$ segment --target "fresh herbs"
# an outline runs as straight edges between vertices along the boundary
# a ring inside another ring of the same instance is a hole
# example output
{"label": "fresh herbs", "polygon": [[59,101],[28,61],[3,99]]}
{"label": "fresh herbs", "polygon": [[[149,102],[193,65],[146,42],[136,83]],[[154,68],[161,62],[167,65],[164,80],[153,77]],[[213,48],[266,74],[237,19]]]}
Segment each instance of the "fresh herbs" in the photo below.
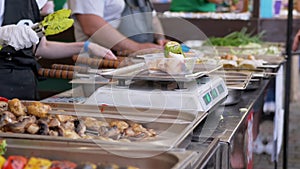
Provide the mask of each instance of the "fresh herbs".
{"label": "fresh herbs", "polygon": [[224,37],[212,37],[208,39],[205,43],[205,45],[222,46],[239,46],[246,45],[250,43],[256,43],[260,44],[262,41],[261,39],[264,34],[264,32],[262,32],[256,35],[252,35],[251,33],[246,33],[248,29],[244,28],[242,30],[238,32],[234,32],[229,34]]}

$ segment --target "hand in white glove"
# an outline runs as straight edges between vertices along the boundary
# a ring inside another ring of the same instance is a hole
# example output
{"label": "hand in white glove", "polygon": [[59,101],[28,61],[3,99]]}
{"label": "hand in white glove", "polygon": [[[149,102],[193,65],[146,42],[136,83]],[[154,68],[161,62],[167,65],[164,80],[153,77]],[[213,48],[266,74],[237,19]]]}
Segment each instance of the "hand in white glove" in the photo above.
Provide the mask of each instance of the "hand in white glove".
{"label": "hand in white glove", "polygon": [[112,52],[112,51],[99,45],[95,43],[90,42],[88,46],[89,50],[89,52],[92,56],[96,56],[100,57],[99,56],[103,57],[107,59],[114,60],[118,59],[117,58]]}
{"label": "hand in white glove", "polygon": [[8,45],[12,46],[15,50],[18,50],[31,47],[33,45],[37,44],[39,41],[39,39],[36,33],[31,28],[31,27],[23,25],[5,25],[7,26],[0,27],[0,45],[5,46],[3,45]]}

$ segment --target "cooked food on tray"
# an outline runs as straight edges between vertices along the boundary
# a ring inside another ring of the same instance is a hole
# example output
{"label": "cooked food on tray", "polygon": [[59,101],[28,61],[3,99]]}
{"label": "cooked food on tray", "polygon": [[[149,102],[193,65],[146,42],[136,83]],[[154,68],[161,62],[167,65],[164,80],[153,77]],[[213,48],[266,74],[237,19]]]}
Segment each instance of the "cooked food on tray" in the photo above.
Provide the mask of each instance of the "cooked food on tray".
{"label": "cooked food on tray", "polygon": [[160,73],[164,72],[168,74],[173,75],[189,74],[193,72],[195,62],[195,58],[191,57],[186,57],[182,50],[181,45],[177,42],[173,41],[169,41],[165,46],[164,53],[153,54],[147,55],[144,57],[145,61],[146,64],[150,73],[155,73],[160,72]]}
{"label": "cooked food on tray", "polygon": [[27,157],[21,156],[15,155],[17,156],[10,156],[6,159],[2,156],[0,156],[0,159],[3,159],[3,163],[0,163],[0,168],[5,169],[99,169],[116,169],[120,168],[125,169],[138,169],[137,167],[131,166],[120,166],[116,164],[102,163],[96,164],[88,162],[84,163],[78,164],[74,162],[65,160],[63,161],[54,160],[52,161],[48,159],[42,158],[31,157],[28,159]]}
{"label": "cooked food on tray", "polygon": [[13,99],[7,102],[4,102],[8,106],[2,106],[0,113],[0,131],[5,132],[22,133],[43,135],[58,136],[62,136],[67,138],[76,139],[82,138],[83,139],[98,139],[112,141],[140,141],[152,138],[156,136],[156,132],[152,129],[148,129],[140,124],[127,121],[117,120],[118,119],[112,120],[102,121],[92,117],[82,117],[82,118],[69,115],[64,115],[64,110],[58,111],[62,114],[50,114],[51,106],[38,102],[33,102],[26,106],[18,99]]}
{"label": "cooked food on tray", "polygon": [[[238,57],[234,55],[229,55],[229,54],[220,57],[220,61],[223,65],[224,68],[234,68],[251,69],[257,69],[255,68],[260,67],[266,62],[260,59],[256,59],[253,55],[249,55],[246,57]],[[231,66],[228,66],[229,65]]]}

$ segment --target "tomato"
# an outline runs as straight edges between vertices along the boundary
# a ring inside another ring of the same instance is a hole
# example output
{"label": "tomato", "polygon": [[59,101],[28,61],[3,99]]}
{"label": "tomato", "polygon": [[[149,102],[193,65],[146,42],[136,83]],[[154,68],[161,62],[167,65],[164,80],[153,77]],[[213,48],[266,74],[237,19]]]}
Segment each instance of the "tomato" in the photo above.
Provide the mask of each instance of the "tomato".
{"label": "tomato", "polygon": [[0,101],[8,102],[8,99],[4,97],[0,97]]}

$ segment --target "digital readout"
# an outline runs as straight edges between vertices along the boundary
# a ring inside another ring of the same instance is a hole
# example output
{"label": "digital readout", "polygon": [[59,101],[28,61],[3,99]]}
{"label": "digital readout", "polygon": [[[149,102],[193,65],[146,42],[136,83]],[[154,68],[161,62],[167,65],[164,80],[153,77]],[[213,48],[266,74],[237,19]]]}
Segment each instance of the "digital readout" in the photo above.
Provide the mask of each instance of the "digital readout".
{"label": "digital readout", "polygon": [[217,89],[213,89],[213,91],[212,89],[210,93],[212,97],[214,100],[218,95],[217,91],[215,90]]}
{"label": "digital readout", "polygon": [[217,88],[217,89],[220,94],[224,92],[224,89],[222,85],[220,84]]}
{"label": "digital readout", "polygon": [[206,105],[207,105],[212,101],[211,97],[209,93],[208,93],[203,96],[203,100],[204,100]]}

